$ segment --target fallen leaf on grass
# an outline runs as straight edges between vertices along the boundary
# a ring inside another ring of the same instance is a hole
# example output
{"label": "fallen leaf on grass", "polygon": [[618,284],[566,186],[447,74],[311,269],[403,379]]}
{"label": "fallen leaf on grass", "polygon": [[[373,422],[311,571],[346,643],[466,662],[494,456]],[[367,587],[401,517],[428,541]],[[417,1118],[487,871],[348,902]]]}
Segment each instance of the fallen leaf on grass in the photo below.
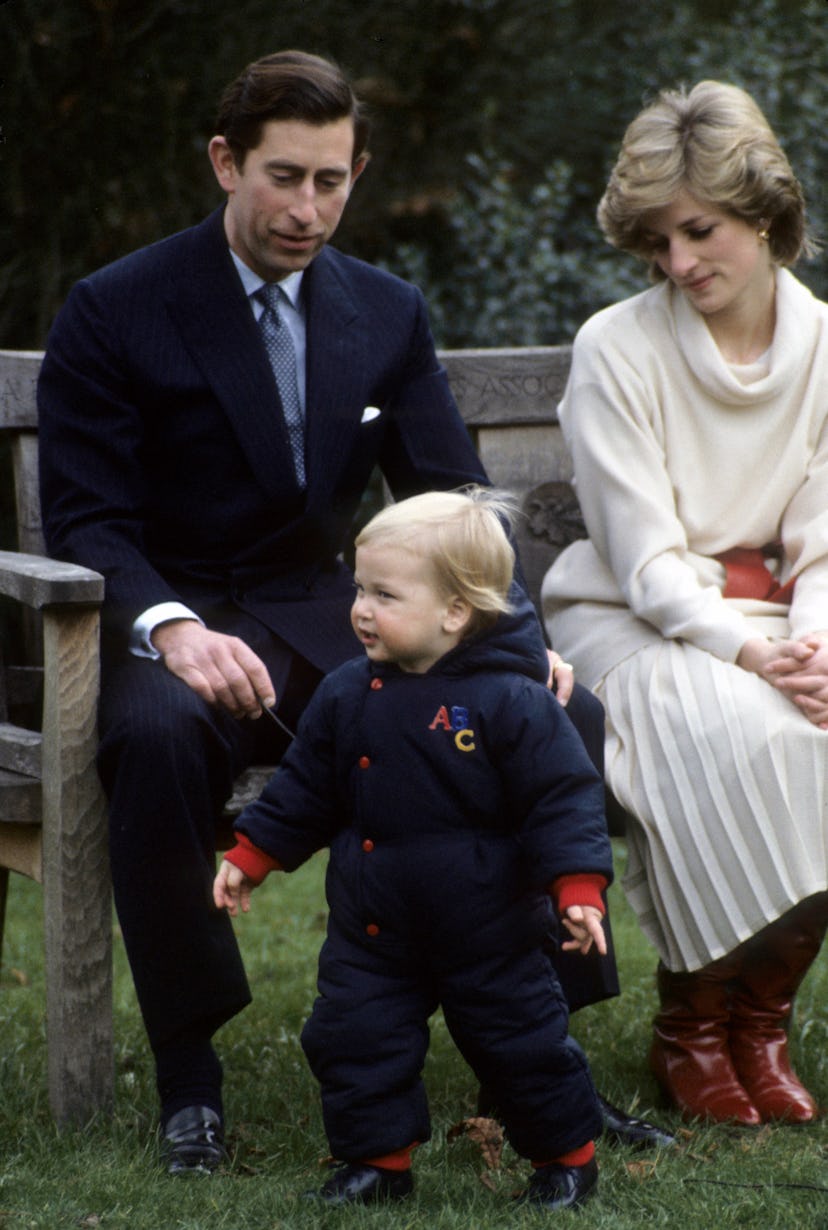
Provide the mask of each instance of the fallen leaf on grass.
{"label": "fallen leaf on grass", "polygon": [[704,1163],[708,1163],[714,1161],[723,1141],[718,1138],[710,1138],[706,1140],[702,1137],[696,1137],[693,1148],[688,1148],[684,1154],[684,1156],[691,1160]]}
{"label": "fallen leaf on grass", "polygon": [[504,1140],[503,1127],[495,1120],[484,1117],[469,1117],[452,1126],[447,1135],[449,1142],[465,1136],[478,1146],[486,1166],[489,1170],[499,1170],[501,1163]]}
{"label": "fallen leaf on grass", "polygon": [[765,1124],[756,1131],[747,1136],[743,1137],[740,1142],[740,1148],[743,1153],[750,1153],[758,1146],[760,1147],[766,1144],[773,1135],[773,1130],[771,1124]]}
{"label": "fallen leaf on grass", "polygon": [[240,1147],[244,1148],[246,1154],[255,1157],[260,1157],[267,1155],[267,1149],[258,1139],[258,1130],[255,1126],[242,1122],[237,1122],[230,1138]]}
{"label": "fallen leaf on grass", "polygon": [[644,1159],[642,1160],[629,1161],[625,1163],[625,1168],[630,1177],[640,1182],[646,1181],[652,1177],[656,1170],[657,1162],[652,1159]]}

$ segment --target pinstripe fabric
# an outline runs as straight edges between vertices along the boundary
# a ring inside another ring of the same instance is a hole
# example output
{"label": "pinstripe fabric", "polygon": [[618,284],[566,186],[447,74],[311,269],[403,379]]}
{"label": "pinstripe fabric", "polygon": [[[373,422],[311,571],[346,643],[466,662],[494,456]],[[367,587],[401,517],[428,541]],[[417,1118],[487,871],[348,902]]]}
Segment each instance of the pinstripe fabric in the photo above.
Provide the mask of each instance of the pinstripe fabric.
{"label": "pinstripe fabric", "polygon": [[[276,763],[286,743],[277,727],[266,721],[238,721],[218,707],[208,705],[161,664],[126,655],[113,662],[108,653],[104,657],[99,725],[101,738],[98,764],[110,804],[110,850],[116,906],[146,1026],[152,1046],[160,1045],[208,1020],[213,1028],[239,1011],[250,997],[233,929],[224,912],[208,909],[214,872],[215,823],[237,773],[250,762]],[[284,703],[292,655],[256,621],[240,613],[228,618],[220,630],[240,636],[265,661],[280,700]]]}
{"label": "pinstripe fabric", "polygon": [[607,710],[606,777],[614,796],[638,819],[628,832],[629,858],[623,886],[644,930],[670,969],[697,969],[724,954],[804,898],[828,887],[828,833],[824,820],[828,798],[828,732],[820,731],[763,680],[688,644],[662,640],[635,653],[612,670],[595,690]]}

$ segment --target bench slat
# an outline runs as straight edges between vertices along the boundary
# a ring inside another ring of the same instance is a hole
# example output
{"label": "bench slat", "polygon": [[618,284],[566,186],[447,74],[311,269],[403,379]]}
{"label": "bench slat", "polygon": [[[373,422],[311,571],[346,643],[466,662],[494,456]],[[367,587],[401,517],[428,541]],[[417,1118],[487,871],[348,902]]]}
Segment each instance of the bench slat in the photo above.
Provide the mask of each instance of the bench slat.
{"label": "bench slat", "polygon": [[4,769],[0,769],[0,817],[2,821],[0,829],[15,829],[20,825],[29,825],[36,829],[40,827],[42,800],[42,789],[40,781],[27,776]]}
{"label": "bench slat", "polygon": [[557,405],[562,395],[568,374],[571,349],[568,345],[544,347],[473,349],[439,352],[439,357],[446,369],[455,399],[468,426],[472,428],[480,424],[492,427],[557,422]]}
{"label": "bench slat", "polygon": [[37,429],[37,410],[35,392],[40,362],[42,354],[35,351],[0,351],[0,429],[8,430]]}
{"label": "bench slat", "polygon": [[0,724],[0,768],[40,780],[42,761],[41,757],[42,737],[40,733],[4,722]]}

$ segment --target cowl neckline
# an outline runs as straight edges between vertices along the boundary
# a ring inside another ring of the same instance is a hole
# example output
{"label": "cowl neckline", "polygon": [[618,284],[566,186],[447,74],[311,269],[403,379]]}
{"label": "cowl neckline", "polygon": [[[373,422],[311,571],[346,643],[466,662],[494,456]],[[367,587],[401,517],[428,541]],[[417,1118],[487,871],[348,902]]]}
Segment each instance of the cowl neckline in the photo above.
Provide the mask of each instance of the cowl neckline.
{"label": "cowl neckline", "polygon": [[773,341],[766,357],[767,373],[745,383],[720,352],[701,313],[691,305],[685,294],[669,282],[665,285],[675,342],[690,370],[711,396],[721,403],[736,407],[749,406],[773,399],[792,386],[808,354],[813,352],[818,329],[819,314],[814,311],[814,298],[810,291],[785,268],[776,270],[776,326]]}

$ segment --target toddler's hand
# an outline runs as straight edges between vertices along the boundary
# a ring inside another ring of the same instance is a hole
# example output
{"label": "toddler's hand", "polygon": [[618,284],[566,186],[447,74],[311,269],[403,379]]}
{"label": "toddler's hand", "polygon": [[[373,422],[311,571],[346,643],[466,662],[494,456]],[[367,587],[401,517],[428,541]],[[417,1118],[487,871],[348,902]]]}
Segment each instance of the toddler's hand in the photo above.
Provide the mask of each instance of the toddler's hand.
{"label": "toddler's hand", "polygon": [[243,913],[249,912],[252,885],[249,879],[240,869],[230,862],[223,860],[214,881],[213,892],[214,902],[219,909],[226,908],[232,917],[237,916],[240,908]]}
{"label": "toddler's hand", "polygon": [[547,687],[553,690],[558,700],[565,707],[572,695],[574,683],[574,671],[571,664],[564,661],[562,657],[553,650],[546,650],[549,663],[549,675],[547,681]]}
{"label": "toddler's hand", "polygon": [[590,951],[593,941],[600,955],[606,955],[607,946],[602,924],[602,912],[595,907],[574,905],[568,908],[562,920],[564,926],[573,938],[563,943],[562,951],[576,950],[585,955]]}

